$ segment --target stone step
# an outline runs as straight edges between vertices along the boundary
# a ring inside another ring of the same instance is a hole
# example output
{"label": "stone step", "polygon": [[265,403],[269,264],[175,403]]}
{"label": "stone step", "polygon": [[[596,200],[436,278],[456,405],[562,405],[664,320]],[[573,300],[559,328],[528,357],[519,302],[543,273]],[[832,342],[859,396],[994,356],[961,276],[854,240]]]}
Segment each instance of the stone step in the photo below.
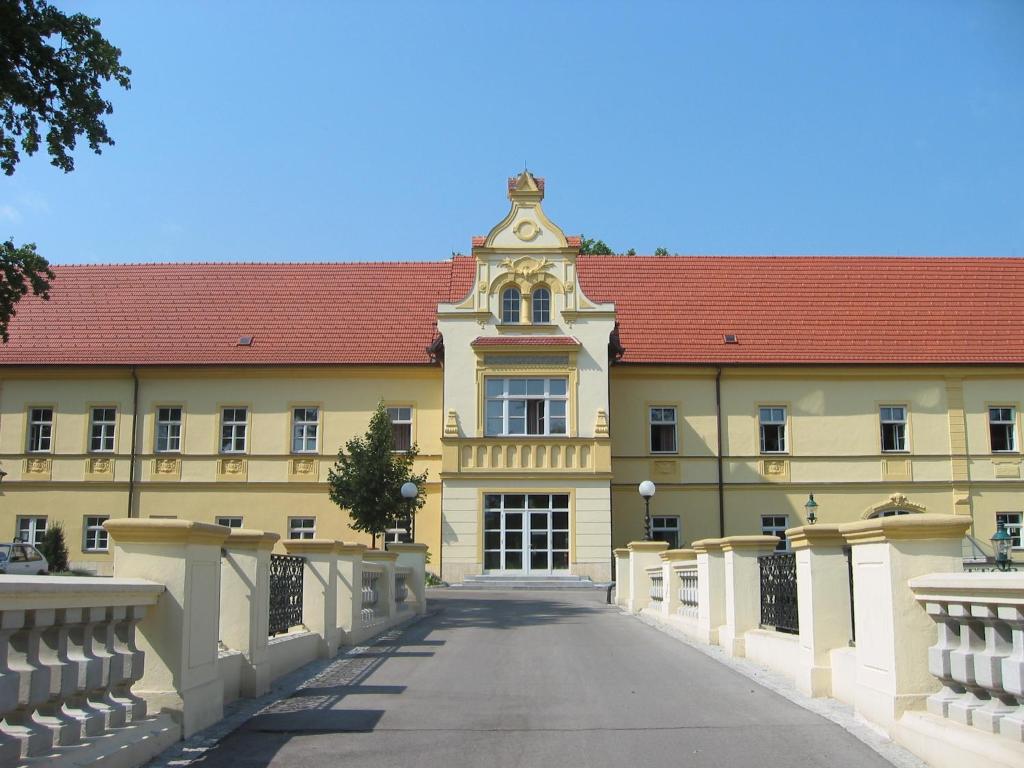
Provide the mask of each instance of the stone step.
{"label": "stone step", "polygon": [[453,588],[471,590],[488,590],[537,589],[546,590],[569,589],[593,589],[599,587],[589,579],[574,575],[549,575],[537,576],[502,574],[500,575],[485,575],[467,576],[461,584],[452,585]]}

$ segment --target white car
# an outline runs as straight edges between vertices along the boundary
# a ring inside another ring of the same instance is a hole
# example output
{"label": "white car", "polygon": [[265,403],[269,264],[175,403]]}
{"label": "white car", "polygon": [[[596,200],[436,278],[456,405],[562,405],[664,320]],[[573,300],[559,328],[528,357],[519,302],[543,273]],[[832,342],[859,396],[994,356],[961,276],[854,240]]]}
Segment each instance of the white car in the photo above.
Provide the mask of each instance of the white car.
{"label": "white car", "polygon": [[45,575],[49,573],[48,563],[44,556],[33,545],[17,542],[11,543],[0,543],[0,574],[17,575]]}

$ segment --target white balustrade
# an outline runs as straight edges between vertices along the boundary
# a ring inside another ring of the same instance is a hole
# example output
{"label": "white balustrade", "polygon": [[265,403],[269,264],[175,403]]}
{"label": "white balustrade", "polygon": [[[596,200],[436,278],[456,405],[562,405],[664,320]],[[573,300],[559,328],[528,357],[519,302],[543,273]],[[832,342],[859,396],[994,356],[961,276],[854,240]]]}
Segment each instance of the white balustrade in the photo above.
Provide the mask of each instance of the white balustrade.
{"label": "white balustrade", "polygon": [[698,618],[699,602],[698,572],[695,562],[690,567],[682,568],[675,571],[678,580],[679,614],[694,619]]}
{"label": "white balustrade", "polygon": [[372,625],[377,619],[379,599],[379,581],[383,574],[383,569],[372,566],[364,562],[362,573],[362,583],[361,618],[364,626]]}
{"label": "white balustrade", "polygon": [[401,605],[407,600],[409,593],[409,589],[407,581],[411,574],[411,569],[406,567],[401,567],[396,569],[395,582],[395,601],[396,605]]}
{"label": "white balustrade", "polygon": [[646,569],[650,580],[650,586],[649,595],[652,602],[661,603],[664,597],[664,581],[662,569],[659,567]]}

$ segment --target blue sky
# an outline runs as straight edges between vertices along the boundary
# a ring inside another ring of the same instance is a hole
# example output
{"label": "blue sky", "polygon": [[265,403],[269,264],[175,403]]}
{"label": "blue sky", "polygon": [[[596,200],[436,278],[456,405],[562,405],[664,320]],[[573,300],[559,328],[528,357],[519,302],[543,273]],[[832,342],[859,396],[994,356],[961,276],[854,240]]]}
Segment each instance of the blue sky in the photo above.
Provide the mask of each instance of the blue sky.
{"label": "blue sky", "polygon": [[1024,255],[1024,2],[976,0],[618,3],[69,2],[55,4],[103,18],[102,29],[134,72],[131,92],[108,89],[116,108],[107,125],[118,144],[98,157],[80,149],[75,173],[65,175],[40,154],[22,162],[14,177],[0,177],[0,235],[33,242],[55,263],[236,260],[257,261],[444,259],[497,222],[507,212],[503,180],[524,166],[547,178],[546,212],[568,232],[600,237],[618,250],[737,254]]}

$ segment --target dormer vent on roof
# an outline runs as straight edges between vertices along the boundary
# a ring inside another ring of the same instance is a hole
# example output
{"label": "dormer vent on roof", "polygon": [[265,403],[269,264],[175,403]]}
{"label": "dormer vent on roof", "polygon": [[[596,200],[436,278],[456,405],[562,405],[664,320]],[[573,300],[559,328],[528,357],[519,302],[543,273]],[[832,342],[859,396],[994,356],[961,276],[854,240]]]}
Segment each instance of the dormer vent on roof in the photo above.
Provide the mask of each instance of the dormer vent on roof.
{"label": "dormer vent on roof", "polygon": [[254,340],[254,336],[242,336],[238,338],[237,346],[252,346]]}
{"label": "dormer vent on roof", "polygon": [[738,336],[735,334],[724,334],[724,344],[739,344]]}

